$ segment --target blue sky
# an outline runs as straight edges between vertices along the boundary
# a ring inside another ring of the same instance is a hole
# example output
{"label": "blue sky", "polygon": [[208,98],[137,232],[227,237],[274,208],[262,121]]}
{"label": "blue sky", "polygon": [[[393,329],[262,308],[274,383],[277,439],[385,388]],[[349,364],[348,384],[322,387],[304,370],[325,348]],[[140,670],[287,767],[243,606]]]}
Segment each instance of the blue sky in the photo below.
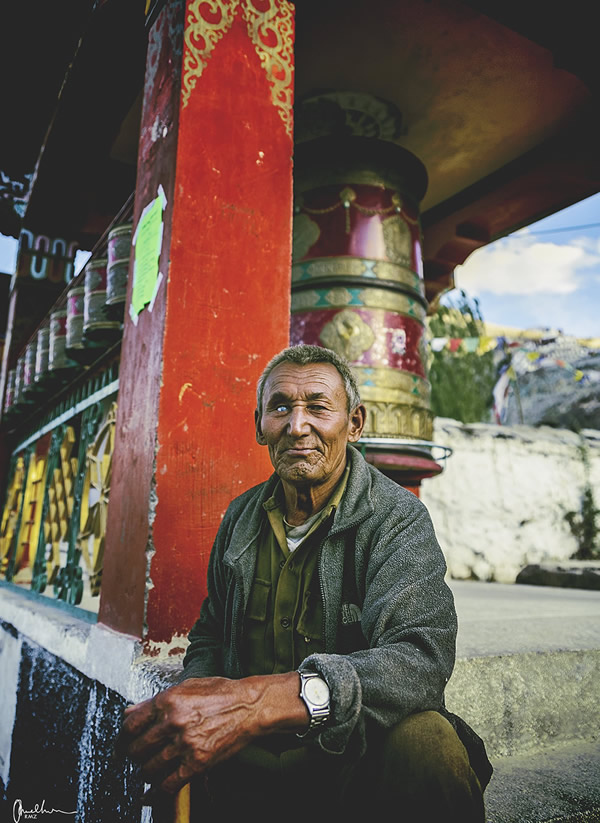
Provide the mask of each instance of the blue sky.
{"label": "blue sky", "polygon": [[600,194],[597,194],[473,253],[455,272],[456,286],[479,299],[484,320],[491,323],[525,329],[548,328],[581,338],[600,338]]}
{"label": "blue sky", "polygon": [[[484,320],[491,323],[520,328],[548,328],[581,338],[600,338],[600,193],[473,253],[455,272],[455,284],[479,300]],[[17,240],[0,236],[0,271],[11,273],[15,267]],[[76,270],[86,261],[86,253],[77,261]]]}

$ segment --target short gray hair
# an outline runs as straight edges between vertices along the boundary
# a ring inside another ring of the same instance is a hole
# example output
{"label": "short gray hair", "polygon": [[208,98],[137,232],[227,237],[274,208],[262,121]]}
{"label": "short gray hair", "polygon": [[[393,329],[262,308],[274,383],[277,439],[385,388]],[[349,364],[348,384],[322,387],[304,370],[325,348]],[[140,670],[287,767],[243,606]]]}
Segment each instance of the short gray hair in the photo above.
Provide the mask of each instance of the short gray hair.
{"label": "short gray hair", "polygon": [[302,366],[321,363],[329,363],[336,368],[342,379],[347,399],[347,410],[349,414],[361,403],[360,393],[355,378],[347,361],[332,350],[318,346],[305,344],[301,344],[286,348],[273,357],[266,366],[257,383],[257,410],[261,415],[264,390],[266,382],[271,372],[279,365],[283,363],[290,363]]}

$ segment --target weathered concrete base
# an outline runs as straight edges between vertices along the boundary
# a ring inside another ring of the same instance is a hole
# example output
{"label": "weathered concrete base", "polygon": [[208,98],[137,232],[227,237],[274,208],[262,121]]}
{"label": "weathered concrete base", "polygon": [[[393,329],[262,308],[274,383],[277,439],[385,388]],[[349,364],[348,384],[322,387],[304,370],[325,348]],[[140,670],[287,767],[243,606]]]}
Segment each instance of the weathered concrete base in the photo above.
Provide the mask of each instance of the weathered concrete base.
{"label": "weathered concrete base", "polygon": [[49,813],[53,808],[70,814],[77,812],[76,819],[88,823],[103,823],[110,820],[140,820],[143,787],[138,768],[114,751],[114,745],[120,726],[125,700],[96,681],[92,681],[39,646],[23,639],[19,671],[18,697],[16,705],[10,762],[10,776],[5,792],[2,820],[11,820],[15,804],[25,810],[44,807]]}
{"label": "weathered concrete base", "polygon": [[169,661],[148,660],[139,656],[139,641],[85,621],[40,599],[28,598],[8,587],[0,587],[0,672],[2,687],[0,710],[0,821],[12,820],[16,803],[24,810],[20,819],[26,820],[25,811],[34,809],[61,810],[80,823],[106,823],[119,820],[152,822],[152,812],[140,805],[144,787],[138,768],[114,749],[125,705],[148,697],[165,687],[179,675],[181,659]]}

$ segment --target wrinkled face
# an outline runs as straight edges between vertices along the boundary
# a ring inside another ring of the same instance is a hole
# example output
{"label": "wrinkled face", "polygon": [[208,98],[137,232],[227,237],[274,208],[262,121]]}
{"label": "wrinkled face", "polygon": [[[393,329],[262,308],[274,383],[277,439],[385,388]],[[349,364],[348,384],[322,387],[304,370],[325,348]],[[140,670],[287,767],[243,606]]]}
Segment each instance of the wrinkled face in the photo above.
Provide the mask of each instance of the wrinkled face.
{"label": "wrinkled face", "polygon": [[346,445],[359,439],[364,423],[364,408],[359,405],[358,410],[349,415],[347,409],[347,399],[342,378],[336,368],[327,362],[302,366],[290,363],[282,363],[273,369],[265,384],[262,413],[258,411],[256,416],[257,440],[260,445],[267,445],[273,467],[282,480],[295,484],[319,485],[341,475],[346,462]]}

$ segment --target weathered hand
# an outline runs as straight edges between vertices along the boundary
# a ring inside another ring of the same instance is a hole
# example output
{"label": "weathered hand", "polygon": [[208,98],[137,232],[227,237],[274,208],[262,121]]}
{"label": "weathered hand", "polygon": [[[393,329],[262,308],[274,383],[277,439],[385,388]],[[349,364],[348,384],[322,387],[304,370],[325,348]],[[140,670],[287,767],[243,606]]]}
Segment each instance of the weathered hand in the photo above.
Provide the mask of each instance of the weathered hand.
{"label": "weathered hand", "polygon": [[237,681],[219,677],[187,680],[160,693],[151,699],[126,709],[122,732],[123,742],[130,757],[141,764],[143,775],[158,788],[174,794],[193,777],[236,753],[258,736],[286,729],[302,728],[306,721],[306,709],[298,697],[298,675],[294,672],[289,674],[245,678]]}

